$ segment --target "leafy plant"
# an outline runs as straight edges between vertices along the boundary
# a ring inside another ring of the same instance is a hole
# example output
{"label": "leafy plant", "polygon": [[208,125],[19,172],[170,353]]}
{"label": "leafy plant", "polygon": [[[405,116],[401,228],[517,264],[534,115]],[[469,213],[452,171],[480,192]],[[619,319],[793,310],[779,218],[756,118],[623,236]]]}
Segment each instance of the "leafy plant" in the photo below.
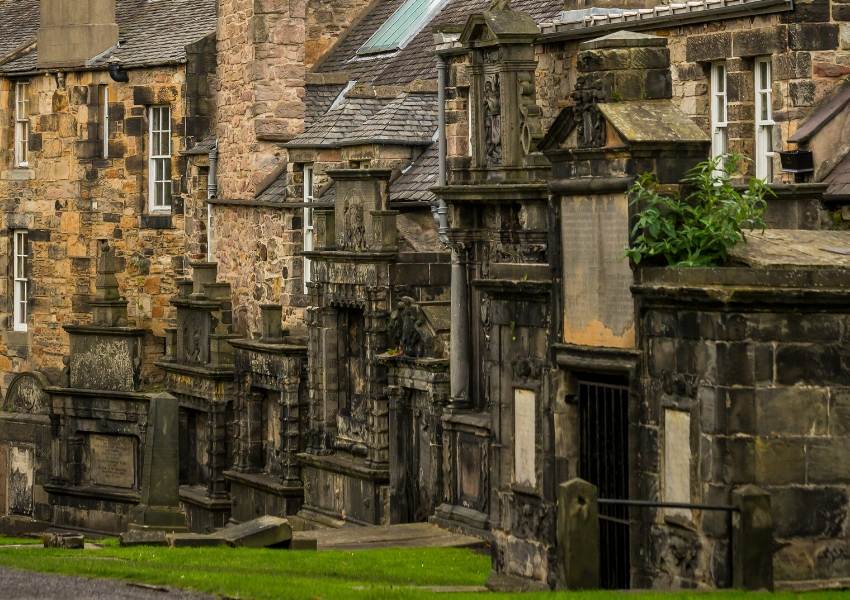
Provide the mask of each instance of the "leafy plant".
{"label": "leafy plant", "polygon": [[774,194],[763,180],[750,178],[747,189],[742,191],[732,186],[731,175],[736,173],[742,158],[739,154],[701,162],[687,173],[680,194],[667,195],[663,193],[655,176],[649,173],[641,175],[629,190],[631,204],[638,206],[640,211],[632,231],[632,244],[625,254],[637,264],[656,257],[662,257],[670,266],[712,266],[726,263],[730,248],[745,240],[743,230],[765,229],[763,215],[766,208],[766,197]]}

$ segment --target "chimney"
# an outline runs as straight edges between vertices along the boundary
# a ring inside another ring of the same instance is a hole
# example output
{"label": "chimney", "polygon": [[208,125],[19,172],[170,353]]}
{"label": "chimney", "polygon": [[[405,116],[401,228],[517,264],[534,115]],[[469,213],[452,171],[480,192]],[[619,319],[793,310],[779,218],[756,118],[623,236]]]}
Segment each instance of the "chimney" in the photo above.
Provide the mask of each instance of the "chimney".
{"label": "chimney", "polygon": [[115,0],[40,0],[40,26],[38,34],[38,67],[43,68],[74,67],[84,66],[88,60],[117,45],[119,37],[118,27],[115,16]]}

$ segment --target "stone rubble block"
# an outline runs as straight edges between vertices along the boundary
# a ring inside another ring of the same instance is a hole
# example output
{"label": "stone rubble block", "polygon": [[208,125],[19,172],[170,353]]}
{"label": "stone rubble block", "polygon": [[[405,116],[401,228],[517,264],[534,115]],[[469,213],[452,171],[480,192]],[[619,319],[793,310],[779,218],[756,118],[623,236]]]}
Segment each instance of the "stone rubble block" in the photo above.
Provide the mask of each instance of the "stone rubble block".
{"label": "stone rubble block", "polygon": [[221,546],[256,548],[263,548],[270,547],[274,548],[287,547],[292,539],[292,529],[287,519],[271,516],[264,516],[241,524],[229,526],[210,534],[178,533],[173,533],[166,536],[168,543],[171,547],[198,547]]}
{"label": "stone rubble block", "polygon": [[44,548],[75,549],[83,549],[85,545],[85,538],[83,534],[67,533],[44,533],[42,539]]}

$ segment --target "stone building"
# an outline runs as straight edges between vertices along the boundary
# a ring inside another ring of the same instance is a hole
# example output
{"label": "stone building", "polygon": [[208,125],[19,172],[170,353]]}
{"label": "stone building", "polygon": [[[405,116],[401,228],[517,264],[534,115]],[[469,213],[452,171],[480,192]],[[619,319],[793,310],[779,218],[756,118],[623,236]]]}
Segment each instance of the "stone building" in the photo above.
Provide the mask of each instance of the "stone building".
{"label": "stone building", "polygon": [[[759,548],[768,583],[813,588],[850,579],[847,563],[848,454],[846,298],[850,153],[846,132],[848,39],[842,4],[836,1],[726,0],[659,5],[643,0],[585,6],[570,0],[390,0],[162,2],[89,2],[97,11],[72,24],[36,18],[36,2],[0,3],[17,37],[0,64],[0,110],[6,110],[3,230],[9,239],[7,289],[9,326],[0,338],[0,367],[6,386],[0,422],[0,510],[37,521],[112,530],[158,524],[201,531],[264,514],[285,515],[304,527],[384,524],[426,520],[482,536],[493,544],[495,572],[546,587],[566,586],[562,483],[580,477],[596,486],[601,503],[599,563],[604,587],[722,587],[757,569],[732,547],[742,526],[731,505],[746,495],[769,507],[775,542]],[[710,270],[631,265],[625,255],[635,210],[626,192],[638,174],[652,172],[671,190],[698,161],[732,152],[749,155],[739,174],[769,180],[768,230],[733,251],[733,264]],[[119,339],[121,384],[81,375],[81,366],[101,358],[100,344]],[[49,62],[63,28],[106,45],[82,49],[74,64]],[[152,152],[154,134],[171,138],[171,158]],[[165,18],[179,35],[154,45]],[[95,258],[102,257],[97,297],[91,300]],[[153,463],[172,466],[162,481],[150,479]],[[149,511],[154,496],[183,511]],[[626,508],[617,500],[678,503]],[[177,426],[177,451],[160,425]],[[171,211],[154,211],[169,196]]]}
{"label": "stone building", "polygon": [[[844,335],[813,324],[843,318],[831,298],[840,292],[843,273],[839,267],[831,286],[820,279],[830,261],[806,230],[840,228],[845,175],[842,13],[837,5],[723,4],[567,7],[550,21],[532,18],[515,3],[498,2],[469,20],[460,35],[445,27],[437,48],[448,64],[446,102],[448,183],[434,191],[448,206],[453,261],[466,266],[452,282],[451,396],[468,402],[444,416],[444,452],[459,459],[447,462],[445,505],[437,509],[437,522],[487,530],[495,543],[495,570],[552,585],[565,584],[556,536],[558,484],[577,476],[593,482],[603,498],[729,506],[745,486],[755,484],[770,496],[779,547],[771,563],[776,582],[790,586],[814,586],[848,577],[840,549],[845,547],[846,475],[832,467],[845,452],[839,362],[790,359],[812,350],[817,339],[841,355]],[[625,257],[634,210],[625,194],[637,174],[651,172],[672,187],[699,160],[735,151],[753,158],[740,173],[767,179],[777,194],[768,207],[766,239],[735,254],[741,268],[701,270],[635,268]],[[741,576],[730,563],[731,530],[721,511],[625,507],[600,506],[602,584],[609,587],[724,586]],[[456,371],[458,354],[469,357],[469,370]],[[802,281],[810,281],[806,301],[800,296]],[[837,254],[846,234],[834,232]],[[816,505],[817,519],[800,521]]]}
{"label": "stone building", "polygon": [[[139,341],[137,391],[150,389],[164,378],[153,362],[162,355],[176,277],[183,273],[185,246],[183,194],[188,192],[180,153],[207,135],[210,124],[209,37],[215,30],[215,2],[148,2],[141,0],[103,0],[81,3],[59,0],[0,2],[0,26],[3,30],[0,66],[0,199],[0,268],[5,276],[0,281],[0,390],[4,395],[3,434],[1,479],[21,477],[27,482],[24,501],[0,502],[0,513],[51,520],[46,484],[55,476],[50,466],[51,445],[42,438],[50,412],[45,388],[50,385],[67,386],[65,374],[74,328],[92,323],[97,249],[104,239],[127,267],[117,273],[122,294],[126,298],[128,323],[136,327]],[[128,495],[137,494],[140,477],[124,477]]]}

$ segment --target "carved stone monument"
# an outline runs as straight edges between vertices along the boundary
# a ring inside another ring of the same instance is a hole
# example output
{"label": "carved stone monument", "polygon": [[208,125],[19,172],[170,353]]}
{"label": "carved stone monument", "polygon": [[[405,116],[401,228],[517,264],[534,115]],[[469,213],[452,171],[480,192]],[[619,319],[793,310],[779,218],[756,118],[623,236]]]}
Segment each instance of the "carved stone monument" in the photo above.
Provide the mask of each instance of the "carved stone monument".
{"label": "carved stone monument", "polygon": [[71,340],[64,387],[49,387],[53,439],[51,481],[47,487],[54,507],[54,521],[57,525],[117,533],[133,528],[160,528],[164,531],[185,529],[185,519],[177,500],[177,432],[168,413],[176,413],[176,400],[171,396],[149,392],[142,388],[143,346],[145,330],[129,326],[126,301],[120,296],[116,273],[121,269],[121,261],[106,241],[100,243],[92,324],[65,326]]}
{"label": "carved stone monument", "polygon": [[308,417],[307,394],[307,341],[282,330],[282,306],[265,304],[262,309],[262,333],[258,340],[245,339],[233,340],[237,384],[235,406],[237,426],[235,465],[224,474],[230,484],[232,503],[231,520],[245,522],[262,515],[286,516],[297,513],[303,502],[303,485],[298,454],[306,448]]}
{"label": "carved stone monument", "polygon": [[165,386],[177,399],[179,407],[179,428],[180,500],[186,511],[190,530],[197,532],[206,532],[225,525],[230,517],[231,501],[224,473],[234,461],[231,429],[234,392],[234,352],[230,342],[237,337],[232,332],[231,294],[229,284],[216,282],[217,268],[215,263],[192,263],[192,279],[178,282],[178,295],[171,301],[177,310],[177,327],[167,332],[166,355],[158,364],[166,373]]}
{"label": "carved stone monument", "polygon": [[[445,401],[445,340],[437,340],[438,333],[428,322],[431,316],[443,315],[441,322],[447,330],[447,304],[444,299],[448,282],[448,263],[430,269],[426,263],[445,257],[399,251],[396,211],[390,208],[389,188],[390,170],[349,169],[329,171],[338,191],[334,209],[316,209],[316,250],[307,254],[314,266],[308,326],[311,365],[309,373],[309,431],[306,451],[300,454],[305,498],[300,515],[311,522],[337,526],[346,523],[379,524],[423,518],[441,495],[439,475],[441,454],[432,455],[432,447],[440,439],[439,420],[431,419],[440,406],[432,404],[434,396]],[[415,388],[410,379],[395,380],[393,358],[409,354],[413,358],[437,358],[441,366],[417,383],[421,389],[412,396],[400,392],[401,387]],[[416,469],[417,486],[420,457],[426,477],[418,494],[410,477],[404,490],[394,487],[401,480],[390,473]],[[412,420],[412,410],[394,413],[400,403],[405,404],[411,398],[426,410],[417,426]],[[423,439],[415,438],[426,421],[433,427]],[[402,428],[393,421],[394,414],[409,415]],[[421,302],[427,297],[433,299],[427,307]],[[424,440],[423,450],[411,450]]]}

